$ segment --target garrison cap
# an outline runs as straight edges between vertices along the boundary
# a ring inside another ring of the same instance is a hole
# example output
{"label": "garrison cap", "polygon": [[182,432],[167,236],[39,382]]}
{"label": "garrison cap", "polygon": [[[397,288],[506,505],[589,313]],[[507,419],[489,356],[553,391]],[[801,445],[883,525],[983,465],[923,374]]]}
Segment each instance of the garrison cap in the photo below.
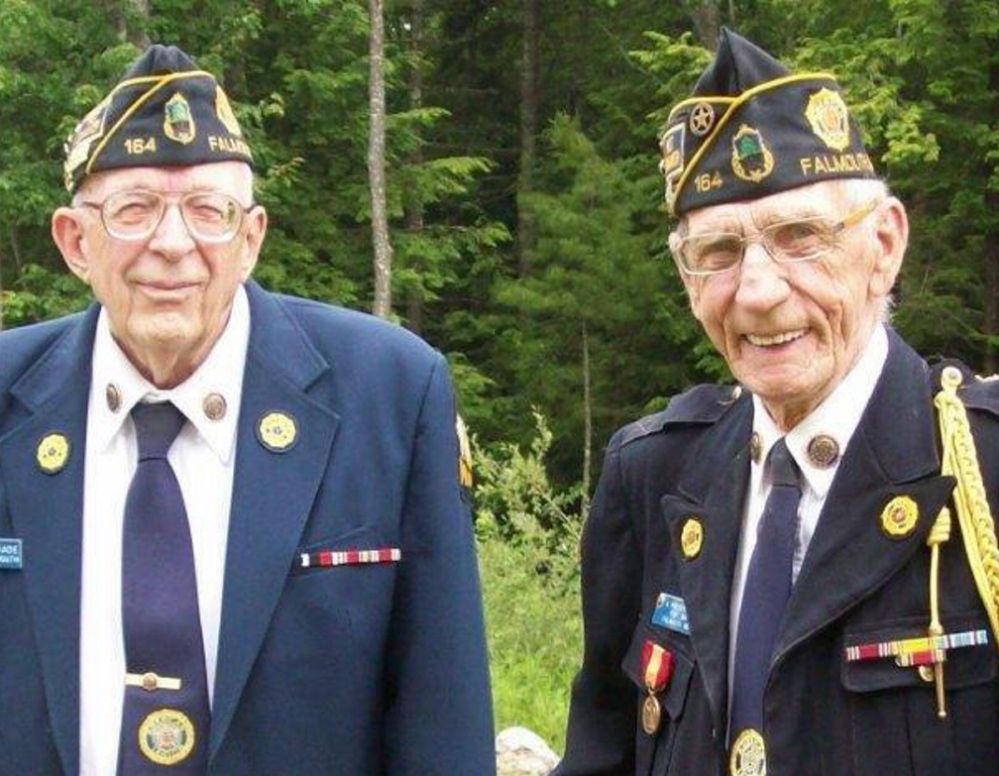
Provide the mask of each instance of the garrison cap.
{"label": "garrison cap", "polygon": [[104,170],[141,166],[184,166],[234,160],[252,164],[252,154],[224,92],[212,74],[198,69],[194,61],[177,47],[156,44],[150,47],[129,69],[114,89],[79,122],[65,145],[65,186],[73,193],[87,175]]}
{"label": "garrison cap", "polygon": [[673,107],[660,141],[667,206],[676,217],[697,208],[729,202],[751,200],[822,180],[877,177],[856,125],[844,101],[838,84],[831,74],[819,72],[792,74],[769,54],[737,34],[723,27],[715,60],[702,72],[691,97]]}

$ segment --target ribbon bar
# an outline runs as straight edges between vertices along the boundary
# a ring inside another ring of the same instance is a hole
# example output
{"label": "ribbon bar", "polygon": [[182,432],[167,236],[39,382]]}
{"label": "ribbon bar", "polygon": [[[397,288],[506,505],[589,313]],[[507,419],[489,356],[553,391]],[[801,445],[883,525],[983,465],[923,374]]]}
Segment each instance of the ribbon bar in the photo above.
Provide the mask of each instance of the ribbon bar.
{"label": "ribbon bar", "polygon": [[381,549],[332,551],[323,551],[312,553],[303,553],[299,555],[299,568],[324,567],[332,567],[346,565],[373,564],[401,561],[401,550],[397,548],[383,548]]}
{"label": "ribbon bar", "polygon": [[859,645],[845,648],[845,658],[849,662],[895,657],[900,666],[921,665],[944,661],[946,650],[988,644],[989,638],[986,629],[930,637],[921,637]]}

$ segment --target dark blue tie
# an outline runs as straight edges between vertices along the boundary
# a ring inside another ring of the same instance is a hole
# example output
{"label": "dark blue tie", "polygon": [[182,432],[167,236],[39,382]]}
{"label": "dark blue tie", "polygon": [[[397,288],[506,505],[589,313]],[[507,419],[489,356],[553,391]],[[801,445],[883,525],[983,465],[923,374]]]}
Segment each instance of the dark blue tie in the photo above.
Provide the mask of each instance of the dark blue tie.
{"label": "dark blue tie", "polygon": [[756,544],[750,563],[739,616],[731,710],[730,742],[734,742],[740,733],[748,728],[758,731],[762,730],[764,694],[780,623],[791,592],[792,582],[792,565],[798,525],[798,507],[801,496],[798,469],[782,438],[774,445],[768,457],[773,484],[759,524]]}
{"label": "dark blue tie", "polygon": [[186,511],[178,482],[166,455],[186,419],[171,403],[139,404],[131,411],[138,438],[138,464],[126,497],[122,553],[122,613],[127,672],[119,753],[119,776],[141,776],[164,773],[173,776],[192,776],[205,774],[210,716],[193,553]]}

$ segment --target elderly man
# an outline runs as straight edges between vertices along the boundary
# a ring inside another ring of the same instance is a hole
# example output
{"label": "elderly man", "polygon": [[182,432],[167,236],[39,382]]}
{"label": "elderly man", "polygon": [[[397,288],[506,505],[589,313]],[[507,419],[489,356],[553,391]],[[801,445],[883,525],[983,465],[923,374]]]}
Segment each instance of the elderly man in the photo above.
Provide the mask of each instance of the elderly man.
{"label": "elderly man", "polygon": [[932,371],[884,322],[907,241],[906,211],[877,178],[834,79],[825,73],[791,75],[767,53],[725,30],[716,58],[699,80],[693,96],[673,109],[662,142],[668,201],[680,222],[670,242],[694,314],[739,383],[738,387],[699,386],[673,399],[666,410],[622,429],[610,443],[582,550],[586,653],[572,695],[567,752],[557,776],[832,776],[999,775],[999,691],[995,637],[999,563],[992,517],[999,481],[999,383],[977,380],[954,365]]}
{"label": "elderly man", "polygon": [[492,728],[482,620],[470,514],[462,498],[453,396],[444,358],[407,332],[364,315],[266,292],[249,280],[264,240],[268,216],[254,201],[250,150],[221,87],[177,48],[151,47],[78,127],[67,145],[66,176],[73,203],[54,212],[51,232],[71,272],[90,285],[98,302],[82,314],[2,334],[0,347],[0,773],[6,776],[98,776],[148,774],[399,776],[481,776],[493,771]]}

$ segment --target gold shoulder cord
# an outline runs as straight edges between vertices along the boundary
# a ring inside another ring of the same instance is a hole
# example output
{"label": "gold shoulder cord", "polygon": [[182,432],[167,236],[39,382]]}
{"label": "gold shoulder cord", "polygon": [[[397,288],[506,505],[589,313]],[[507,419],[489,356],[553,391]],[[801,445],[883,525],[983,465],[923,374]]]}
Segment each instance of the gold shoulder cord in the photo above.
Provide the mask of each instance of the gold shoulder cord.
{"label": "gold shoulder cord", "polygon": [[[942,442],[942,474],[954,476],[957,481],[953,498],[969,565],[980,597],[988,615],[993,634],[999,646],[999,546],[997,542],[995,525],[988,502],[974,441],[965,406],[956,393],[963,380],[963,374],[956,367],[946,367],[941,374],[942,389],[935,397]],[[950,510],[943,507],[926,542],[931,550],[930,595],[931,620],[929,634],[930,638],[944,634],[939,615],[939,545],[949,539],[951,522]],[[946,653],[941,652],[933,665],[936,685],[939,718],[946,717],[943,677],[943,661]]]}

